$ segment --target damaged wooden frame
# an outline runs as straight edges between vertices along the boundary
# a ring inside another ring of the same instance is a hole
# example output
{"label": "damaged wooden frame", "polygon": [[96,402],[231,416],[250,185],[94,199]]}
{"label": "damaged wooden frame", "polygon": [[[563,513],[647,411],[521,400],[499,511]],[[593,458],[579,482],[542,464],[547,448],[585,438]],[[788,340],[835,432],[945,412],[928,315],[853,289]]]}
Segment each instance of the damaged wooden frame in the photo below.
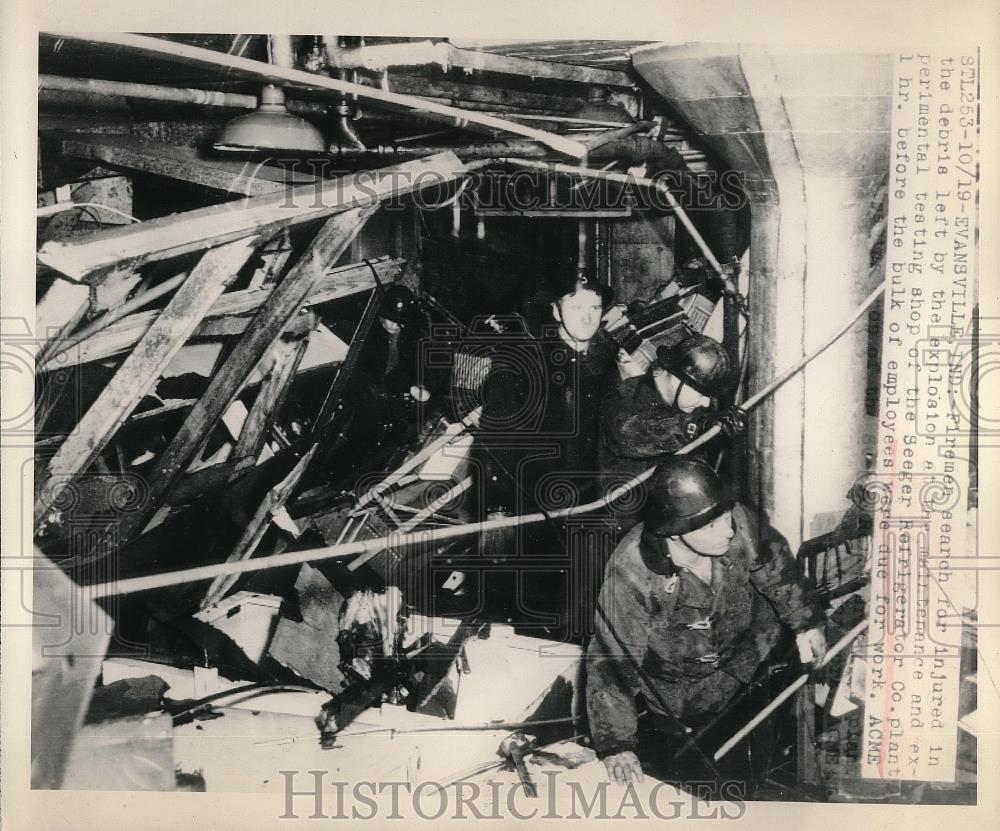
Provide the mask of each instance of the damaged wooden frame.
{"label": "damaged wooden frame", "polygon": [[[128,418],[178,350],[205,324],[213,309],[233,301],[224,290],[256,249],[291,227],[324,220],[311,243],[273,290],[253,299],[254,317],[238,326],[239,339],[187,415],[181,427],[148,476],[148,498],[143,508],[124,517],[116,531],[119,544],[142,530],[191,461],[207,435],[277,341],[306,306],[352,291],[350,281],[340,282],[356,273],[330,270],[384,200],[458,179],[467,169],[452,152],[444,152],[425,159],[248,199],[98,232],[81,239],[44,244],[38,260],[75,282],[94,288],[111,274],[134,270],[141,264],[204,251],[198,262],[183,279],[161,312],[148,314],[148,326],[132,320],[131,332],[142,332],[118,370],[36,478],[34,519],[38,528],[61,497],[88,468]],[[46,347],[51,357],[71,338],[83,315],[76,315]],[[257,395],[279,400],[288,378],[281,374]]]}

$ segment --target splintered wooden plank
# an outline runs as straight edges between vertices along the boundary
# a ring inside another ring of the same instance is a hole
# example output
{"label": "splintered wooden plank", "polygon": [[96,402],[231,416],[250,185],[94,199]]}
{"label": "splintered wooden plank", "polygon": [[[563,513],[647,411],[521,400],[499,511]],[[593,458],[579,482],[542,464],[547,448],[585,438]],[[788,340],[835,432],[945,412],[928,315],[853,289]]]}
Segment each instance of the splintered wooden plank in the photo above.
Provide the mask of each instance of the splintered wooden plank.
{"label": "splintered wooden plank", "polygon": [[254,239],[244,239],[209,251],[205,254],[155,322],[145,334],[48,464],[36,485],[35,523],[41,521],[59,492],[72,485],[72,480],[93,462],[182,346],[207,311],[252,252]]}
{"label": "splintered wooden plank", "polygon": [[338,214],[327,220],[293,268],[273,291],[224,363],[211,379],[206,389],[167,448],[161,455],[149,477],[149,493],[145,509],[124,516],[119,526],[119,538],[124,541],[144,525],[147,517],[160,506],[163,496],[187,467],[209,431],[229,405],[268,348],[287,326],[321,278],[354,239],[377,205],[371,205]]}
{"label": "splintered wooden plank", "polygon": [[52,354],[59,348],[59,344],[80,322],[85,316],[89,306],[90,292],[87,286],[57,278],[36,305],[36,334],[35,345],[38,351],[36,356],[39,362],[45,360],[46,355]]}
{"label": "splintered wooden plank", "polygon": [[[308,452],[298,462],[290,473],[280,482],[268,492],[250,520],[233,550],[227,558],[226,562],[236,562],[250,558],[262,539],[271,520],[284,506],[310,462],[318,445],[314,444]],[[214,579],[202,601],[199,609],[203,610],[224,597],[238,579],[238,573],[218,577]]]}
{"label": "splintered wooden plank", "polygon": [[117,167],[153,174],[199,185],[219,191],[249,196],[278,193],[289,186],[313,183],[317,177],[306,170],[284,170],[252,161],[241,162],[222,158],[205,158],[194,148],[144,142],[128,136],[84,135],[62,141],[62,154],[66,156],[98,161]]}
{"label": "splintered wooden plank", "polygon": [[446,184],[462,175],[467,169],[454,153],[446,151],[419,160],[287,189],[282,193],[268,194],[150,220],[137,224],[95,232],[82,239],[45,243],[37,253],[40,262],[76,280],[90,281],[105,267],[124,261],[134,266],[203,249],[254,234],[268,238],[285,228],[429,187]]}
{"label": "splintered wooden plank", "polygon": [[[37,366],[37,371],[44,372],[104,359],[130,350],[160,315],[158,309],[126,316],[82,340],[67,347],[55,347],[53,356]],[[393,282],[399,277],[405,264],[403,259],[380,258],[371,262],[372,269],[366,264],[355,264],[339,267],[330,271],[319,280],[303,305],[311,306],[376,288],[372,272],[373,267],[382,282]],[[250,322],[246,316],[256,311],[272,292],[272,286],[231,292],[222,295],[213,305],[191,336],[197,338],[210,338],[243,333]],[[86,297],[86,286],[79,286],[83,291]]]}
{"label": "splintered wooden plank", "polygon": [[32,705],[31,734],[31,787],[37,789],[59,789],[63,783],[75,737],[84,720],[109,642],[115,631],[114,621],[94,601],[86,589],[73,582],[56,563],[52,562],[37,547],[32,558],[26,552],[20,555],[20,567],[10,564],[14,551],[5,552],[10,579],[26,582],[33,580],[31,612],[38,624],[32,627],[33,644],[38,660],[31,681]]}
{"label": "splintered wooden plank", "polygon": [[[269,429],[287,395],[289,388],[308,346],[310,333],[308,329],[304,334],[294,339],[282,337],[278,338],[271,350],[272,363],[247,416],[232,454],[238,471],[244,463],[253,464],[261,452]],[[315,325],[315,316],[310,314],[312,321],[309,330]]]}

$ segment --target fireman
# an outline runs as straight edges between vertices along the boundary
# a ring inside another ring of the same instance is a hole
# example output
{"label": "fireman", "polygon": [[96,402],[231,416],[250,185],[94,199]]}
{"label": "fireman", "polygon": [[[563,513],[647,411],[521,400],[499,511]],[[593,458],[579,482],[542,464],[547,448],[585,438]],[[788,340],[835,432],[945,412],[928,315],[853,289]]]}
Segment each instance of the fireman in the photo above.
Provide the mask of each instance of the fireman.
{"label": "fireman", "polygon": [[[666,458],[713,426],[718,424],[725,438],[732,438],[746,427],[745,413],[737,406],[718,411],[712,405],[731,388],[735,373],[728,353],[720,343],[702,334],[691,334],[672,347],[658,347],[656,363],[642,376],[625,378],[602,402],[600,456],[601,482],[605,493]],[[624,533],[637,523],[643,492],[642,486],[616,500],[613,506],[619,526]]]}
{"label": "fireman", "polygon": [[742,504],[731,501],[716,473],[703,461],[679,455],[661,463],[653,477],[642,521],[623,538],[608,563],[595,615],[595,634],[588,646],[586,702],[593,745],[612,779],[620,784],[640,780],[638,695],[650,710],[652,726],[674,737],[656,744],[678,747],[684,732],[677,727],[697,728],[719,714],[750,682],[777,645],[784,625],[797,635],[801,652],[819,662],[825,652],[824,613],[783,537]]}
{"label": "fireman", "polygon": [[[563,274],[554,288],[551,310],[554,324],[538,338],[509,339],[493,360],[493,372],[484,386],[484,410],[474,452],[482,477],[482,504],[487,517],[541,511],[548,513],[599,496],[598,442],[600,402],[612,387],[616,371],[614,350],[599,328],[608,300],[608,290],[582,274]],[[506,576],[491,574],[487,580],[489,593],[512,623],[550,638],[579,638],[591,626],[593,602],[599,587],[599,567],[588,582],[577,576],[576,549],[590,551],[592,547],[569,540],[565,523],[554,519],[516,533],[510,530],[483,535],[484,548],[493,560],[507,559]],[[614,544],[604,544],[606,558]]]}

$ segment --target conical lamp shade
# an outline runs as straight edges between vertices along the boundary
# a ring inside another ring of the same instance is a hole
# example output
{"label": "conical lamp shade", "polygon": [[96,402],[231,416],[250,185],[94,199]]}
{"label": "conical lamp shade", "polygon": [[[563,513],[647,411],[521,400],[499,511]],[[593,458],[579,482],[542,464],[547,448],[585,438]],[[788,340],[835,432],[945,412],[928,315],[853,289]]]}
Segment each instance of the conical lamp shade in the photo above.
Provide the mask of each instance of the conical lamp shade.
{"label": "conical lamp shade", "polygon": [[260,150],[280,150],[296,152],[323,153],[327,146],[321,132],[307,120],[289,113],[285,107],[283,90],[270,85],[263,88],[259,109],[238,117],[229,122],[213,146],[216,150],[228,152],[246,152]]}

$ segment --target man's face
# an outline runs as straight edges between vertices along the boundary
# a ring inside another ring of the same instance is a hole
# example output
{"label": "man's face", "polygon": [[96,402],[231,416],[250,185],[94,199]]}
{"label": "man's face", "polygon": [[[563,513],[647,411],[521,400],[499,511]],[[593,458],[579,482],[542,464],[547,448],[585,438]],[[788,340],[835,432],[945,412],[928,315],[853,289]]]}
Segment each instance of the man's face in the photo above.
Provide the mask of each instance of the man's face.
{"label": "man's face", "polygon": [[599,328],[603,311],[601,297],[595,292],[584,289],[563,297],[558,302],[553,304],[553,315],[560,324],[562,329],[569,338],[580,343],[587,343],[595,336]]}
{"label": "man's face", "polygon": [[654,369],[652,375],[654,384],[663,402],[669,406],[675,407],[685,413],[690,413],[700,407],[707,407],[711,403],[708,397],[698,392],[664,369],[660,367]]}
{"label": "man's face", "polygon": [[724,555],[727,551],[734,532],[731,510],[727,510],[713,521],[680,537],[683,542],[693,551],[701,556],[715,557]]}
{"label": "man's face", "polygon": [[398,323],[389,319],[380,317],[379,320],[384,330],[389,334],[398,334],[401,330],[402,326]]}

